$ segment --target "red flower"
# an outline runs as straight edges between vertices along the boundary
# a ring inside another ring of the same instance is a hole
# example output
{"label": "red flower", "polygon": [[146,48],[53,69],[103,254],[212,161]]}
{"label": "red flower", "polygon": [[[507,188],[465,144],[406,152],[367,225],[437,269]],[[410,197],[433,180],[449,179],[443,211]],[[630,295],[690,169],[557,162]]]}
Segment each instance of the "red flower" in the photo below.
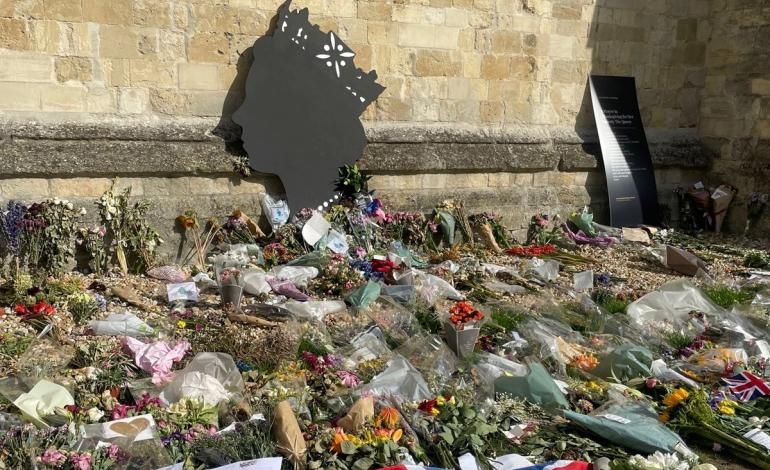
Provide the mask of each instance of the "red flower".
{"label": "red flower", "polygon": [[557,251],[555,246],[551,244],[546,244],[544,245],[516,246],[511,248],[506,251],[507,254],[516,256],[529,257],[536,257],[544,255],[554,254]]}
{"label": "red flower", "polygon": [[15,313],[18,315],[24,316],[29,314],[30,313],[28,309],[25,305],[21,304],[16,304],[15,307]]}
{"label": "red flower", "polygon": [[427,414],[433,414],[435,409],[437,411],[437,402],[436,398],[431,400],[426,400],[422,402],[418,405],[418,410],[419,410]]}
{"label": "red flower", "polygon": [[480,321],[484,318],[484,314],[480,311],[476,309],[469,302],[463,301],[455,303],[449,310],[450,316],[449,318],[450,322],[457,326],[463,325],[472,321]]}
{"label": "red flower", "polygon": [[39,301],[34,305],[32,307],[32,313],[37,314],[43,314],[49,316],[53,316],[56,312],[55,308],[51,305],[43,301]]}
{"label": "red flower", "polygon": [[388,259],[382,260],[375,259],[371,261],[372,271],[387,274],[397,267],[392,261]]}

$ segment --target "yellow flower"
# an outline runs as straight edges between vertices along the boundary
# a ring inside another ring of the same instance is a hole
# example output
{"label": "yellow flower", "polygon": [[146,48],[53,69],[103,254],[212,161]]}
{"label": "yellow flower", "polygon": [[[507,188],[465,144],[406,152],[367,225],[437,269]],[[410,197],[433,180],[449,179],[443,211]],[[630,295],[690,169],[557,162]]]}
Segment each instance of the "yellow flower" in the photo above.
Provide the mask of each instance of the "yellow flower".
{"label": "yellow flower", "polygon": [[180,329],[184,329],[187,325],[185,321],[183,320],[178,320],[177,323],[177,327]]}
{"label": "yellow flower", "polygon": [[663,423],[667,423],[670,419],[670,415],[668,411],[663,411],[659,416],[659,420]]}
{"label": "yellow flower", "polygon": [[663,404],[670,408],[676,407],[689,397],[689,392],[682,388],[678,388],[672,392],[667,395],[662,401]]}
{"label": "yellow flower", "polygon": [[448,403],[453,406],[457,405],[456,404],[456,400],[454,396],[452,396],[448,399]]}
{"label": "yellow flower", "polygon": [[440,396],[436,397],[436,403],[438,406],[442,406],[446,403],[446,399],[442,396],[438,395]]}
{"label": "yellow flower", "polygon": [[725,415],[735,415],[735,407],[737,403],[731,400],[725,400],[721,401],[718,405],[719,412]]}
{"label": "yellow flower", "polygon": [[398,442],[401,438],[403,435],[403,431],[400,429],[396,429],[396,430],[392,432],[391,437],[394,442],[398,443]]}
{"label": "yellow flower", "polygon": [[342,442],[350,440],[348,435],[346,435],[343,431],[339,430],[341,431],[336,432],[333,439],[332,450],[335,453],[341,453],[341,448]]}

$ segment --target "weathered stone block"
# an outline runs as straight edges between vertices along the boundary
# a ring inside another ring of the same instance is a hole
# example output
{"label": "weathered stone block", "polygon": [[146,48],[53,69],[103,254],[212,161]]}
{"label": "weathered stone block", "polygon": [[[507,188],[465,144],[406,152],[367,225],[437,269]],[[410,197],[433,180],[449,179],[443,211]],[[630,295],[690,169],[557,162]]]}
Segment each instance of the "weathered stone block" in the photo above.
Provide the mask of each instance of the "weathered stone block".
{"label": "weathered stone block", "polygon": [[28,35],[26,22],[23,20],[15,18],[0,18],[0,48],[18,50],[25,50],[29,48],[30,43],[30,39]]}
{"label": "weathered stone block", "polygon": [[492,80],[503,80],[509,78],[511,67],[511,59],[507,56],[502,56],[488,55],[483,57],[481,65],[481,78]]}
{"label": "weathered stone block", "polygon": [[458,60],[453,60],[453,56],[449,53],[444,51],[428,50],[420,50],[416,53],[414,65],[414,71],[417,76],[429,77],[432,76],[459,76],[462,71],[462,65]]}
{"label": "weathered stone block", "polygon": [[41,89],[41,107],[43,111],[52,111],[83,112],[85,109],[85,88],[80,86],[44,85]]}
{"label": "weathered stone block", "polygon": [[99,56],[106,58],[120,58],[124,59],[137,58],[140,56],[138,47],[139,41],[139,36],[136,29],[124,26],[101,25],[99,29],[99,35],[100,43]]}
{"label": "weathered stone block", "polygon": [[0,81],[31,82],[50,82],[52,79],[52,60],[49,56],[34,54],[13,54],[15,55],[0,56]]}
{"label": "weathered stone block", "polygon": [[199,62],[229,63],[229,44],[227,36],[223,33],[196,33],[190,39],[189,44],[188,57],[190,61]]}
{"label": "weathered stone block", "polygon": [[415,24],[401,24],[398,29],[399,33],[398,40],[398,46],[429,48],[444,49],[453,49],[457,48],[460,29],[452,27]]}
{"label": "weathered stone block", "polygon": [[109,24],[128,25],[132,24],[132,0],[111,0],[107,1],[101,0],[83,0],[83,20],[87,22],[91,22],[103,24]]}
{"label": "weathered stone block", "polygon": [[40,96],[40,86],[35,84],[31,84],[12,82],[0,82],[0,109],[19,111],[34,111],[39,110],[41,105]]}
{"label": "weathered stone block", "polygon": [[171,26],[171,13],[170,2],[154,0],[134,0],[133,9],[133,23],[139,26],[159,28],[167,28]]}
{"label": "weathered stone block", "polygon": [[92,80],[93,76],[93,68],[91,59],[76,57],[60,57],[56,58],[55,67],[56,77],[59,82],[74,81],[86,82]]}
{"label": "weathered stone block", "polygon": [[44,8],[46,17],[50,19],[64,21],[74,21],[72,22],[82,21],[83,17],[82,2],[81,0],[44,0]]}
{"label": "weathered stone block", "polygon": [[179,65],[179,86],[181,89],[196,90],[217,90],[222,89],[222,83],[220,72],[221,66],[210,64],[183,63]]}
{"label": "weathered stone block", "polygon": [[147,108],[148,100],[148,92],[146,89],[136,88],[119,88],[118,95],[119,112],[122,114],[139,114],[144,113]]}
{"label": "weathered stone block", "polygon": [[49,191],[48,181],[44,179],[0,179],[0,194],[7,199],[14,199],[30,201],[36,201],[48,197]]}

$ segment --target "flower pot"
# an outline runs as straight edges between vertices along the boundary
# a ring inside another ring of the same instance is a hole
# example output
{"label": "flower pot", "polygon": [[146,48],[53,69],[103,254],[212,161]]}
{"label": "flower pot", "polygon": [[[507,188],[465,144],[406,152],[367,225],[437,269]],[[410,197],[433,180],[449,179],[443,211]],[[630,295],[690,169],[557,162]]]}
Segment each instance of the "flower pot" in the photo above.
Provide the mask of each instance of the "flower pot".
{"label": "flower pot", "polygon": [[472,354],[477,340],[480,333],[480,328],[468,328],[461,330],[456,329],[452,323],[446,322],[444,328],[444,335],[448,345],[452,351],[456,353],[459,358],[464,358]]}
{"label": "flower pot", "polygon": [[231,304],[236,311],[240,311],[240,304],[243,293],[243,287],[236,285],[223,285],[220,289],[222,301],[223,305]]}

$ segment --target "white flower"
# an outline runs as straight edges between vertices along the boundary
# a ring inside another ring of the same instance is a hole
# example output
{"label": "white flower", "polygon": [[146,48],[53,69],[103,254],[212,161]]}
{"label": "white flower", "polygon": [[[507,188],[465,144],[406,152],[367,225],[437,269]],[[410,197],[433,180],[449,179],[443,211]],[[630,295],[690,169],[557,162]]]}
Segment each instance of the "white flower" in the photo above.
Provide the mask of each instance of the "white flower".
{"label": "white flower", "polygon": [[69,210],[73,210],[74,208],[74,207],[73,203],[69,202],[67,202],[66,207]]}
{"label": "white flower", "polygon": [[60,205],[61,204],[61,200],[57,197],[53,199],[53,203],[56,205]]}
{"label": "white flower", "polygon": [[109,221],[112,220],[112,215],[108,213],[105,218]]}
{"label": "white flower", "polygon": [[117,212],[117,210],[115,206],[108,206],[107,211],[110,214],[115,215]]}
{"label": "white flower", "polygon": [[87,214],[87,210],[83,207],[84,208],[81,208],[79,213],[82,217],[83,216]]}
{"label": "white flower", "polygon": [[99,421],[104,415],[103,411],[95,407],[88,409],[87,413],[90,421],[94,423]]}

